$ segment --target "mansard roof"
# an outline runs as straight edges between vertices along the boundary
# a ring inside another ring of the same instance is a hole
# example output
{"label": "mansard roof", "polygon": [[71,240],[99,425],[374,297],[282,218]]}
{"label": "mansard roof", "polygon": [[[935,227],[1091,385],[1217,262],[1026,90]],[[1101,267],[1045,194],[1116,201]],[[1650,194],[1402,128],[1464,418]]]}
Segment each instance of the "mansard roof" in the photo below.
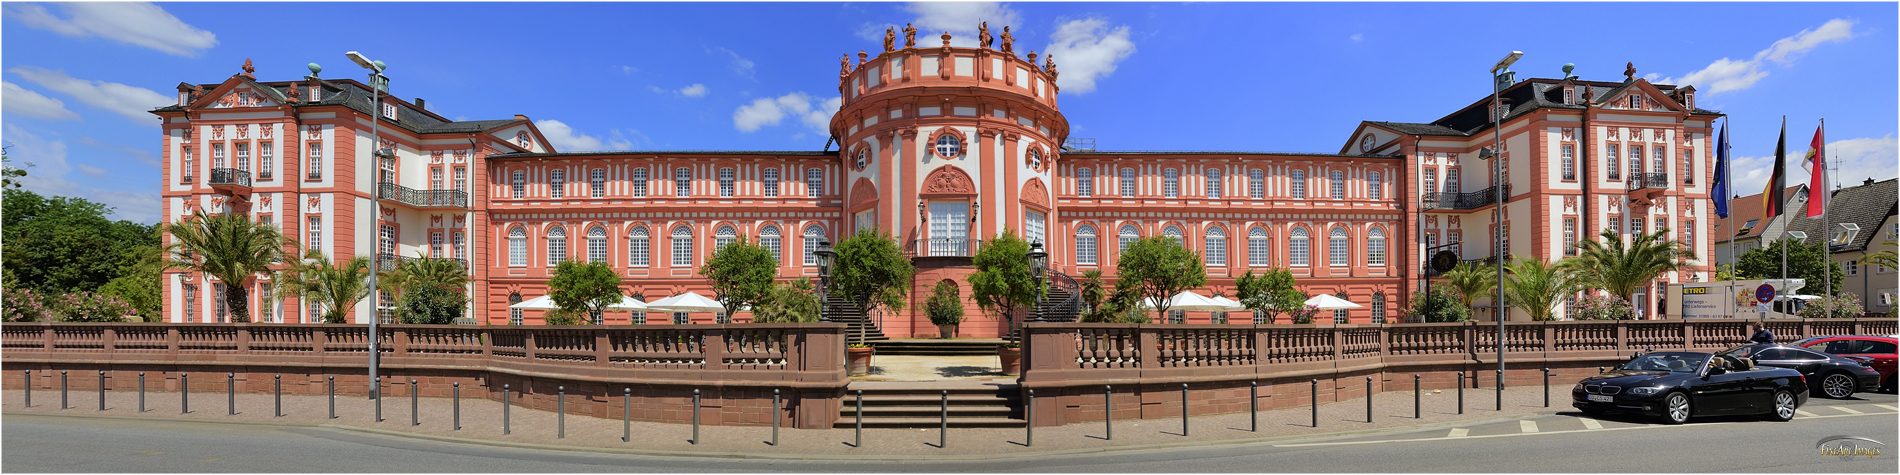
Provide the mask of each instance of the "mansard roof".
{"label": "mansard roof", "polygon": [[[397,105],[397,120],[382,119],[384,125],[393,126],[416,134],[437,133],[469,133],[486,131],[527,121],[521,118],[489,120],[454,121],[415,106],[393,95],[377,94],[383,102]],[[313,78],[321,88],[320,100],[290,103],[296,107],[325,106],[340,105],[372,117],[382,117],[372,109],[372,93],[368,86],[352,79],[328,80],[317,78]],[[289,88],[308,86],[306,81],[257,82],[236,74],[232,79],[252,86],[268,95],[274,101],[287,104]],[[152,110],[151,112],[183,112],[185,108],[174,104]],[[225,82],[198,85],[209,91],[217,89]],[[188,89],[190,84],[181,82],[180,89]]]}
{"label": "mansard roof", "polygon": [[[1457,111],[1428,123],[1383,122],[1373,121],[1367,122],[1408,134],[1444,136],[1470,136],[1488,129],[1492,122],[1486,106],[1490,101],[1490,97],[1484,97]],[[1581,104],[1563,104],[1562,89],[1566,79],[1532,78],[1514,84],[1499,93],[1499,98],[1510,105],[1504,120],[1507,121],[1543,108],[1581,110],[1587,108]],[[1598,104],[1639,83],[1646,84],[1666,96],[1674,96],[1678,90],[1691,87],[1648,83],[1642,79],[1624,82],[1583,81],[1573,79],[1566,82],[1581,87],[1579,94],[1586,90],[1590,92],[1594,103]],[[1690,115],[1721,116],[1721,112],[1691,107]]]}
{"label": "mansard roof", "polygon": [[492,155],[486,159],[547,158],[615,156],[630,155],[638,156],[669,155],[702,155],[725,156],[837,156],[839,151],[730,151],[708,150],[637,150],[635,151],[601,151],[542,153],[520,152]]}
{"label": "mansard roof", "polygon": [[1093,156],[1163,155],[1219,155],[1223,156],[1244,155],[1266,155],[1320,157],[1359,158],[1398,158],[1393,156],[1377,155],[1340,154],[1299,152],[1247,151],[1184,150],[1180,151],[1162,151],[1140,150],[1130,151],[1092,150],[1090,151],[1066,151],[1061,154],[1066,157]]}

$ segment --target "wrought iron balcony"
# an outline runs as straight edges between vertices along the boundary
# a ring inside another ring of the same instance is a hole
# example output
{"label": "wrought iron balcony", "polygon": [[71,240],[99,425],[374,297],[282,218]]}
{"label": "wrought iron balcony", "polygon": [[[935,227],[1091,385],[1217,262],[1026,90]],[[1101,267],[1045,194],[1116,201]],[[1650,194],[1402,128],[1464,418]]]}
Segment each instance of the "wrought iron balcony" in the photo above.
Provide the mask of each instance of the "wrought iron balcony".
{"label": "wrought iron balcony", "polygon": [[914,239],[909,241],[906,251],[915,257],[973,257],[976,252],[981,249],[982,241],[968,238],[931,238],[927,239]]}
{"label": "wrought iron balcony", "polygon": [[1670,185],[1669,175],[1665,173],[1635,173],[1630,175],[1627,181],[1627,190],[1631,192],[1654,190],[1658,191],[1668,189]]}
{"label": "wrought iron balcony", "polygon": [[207,184],[215,189],[227,190],[232,189],[242,189],[239,191],[248,191],[252,186],[252,180],[251,175],[248,171],[229,168],[212,168],[209,173]]}
{"label": "wrought iron balcony", "polygon": [[380,183],[377,188],[378,194],[378,199],[393,201],[417,208],[451,208],[466,209],[468,205],[467,193],[459,190],[417,190],[390,183]]}
{"label": "wrought iron balcony", "polygon": [[[1427,210],[1438,209],[1463,210],[1474,209],[1496,203],[1496,186],[1475,192],[1461,193],[1425,193],[1421,195],[1422,206]],[[1504,187],[1504,193],[1508,198],[1511,189],[1508,183]]]}
{"label": "wrought iron balcony", "polygon": [[[392,271],[399,267],[402,262],[416,261],[422,258],[384,253],[377,253],[377,268],[381,271]],[[465,259],[449,258],[436,258],[436,259],[454,262],[462,268],[464,274],[468,273],[468,265]]]}

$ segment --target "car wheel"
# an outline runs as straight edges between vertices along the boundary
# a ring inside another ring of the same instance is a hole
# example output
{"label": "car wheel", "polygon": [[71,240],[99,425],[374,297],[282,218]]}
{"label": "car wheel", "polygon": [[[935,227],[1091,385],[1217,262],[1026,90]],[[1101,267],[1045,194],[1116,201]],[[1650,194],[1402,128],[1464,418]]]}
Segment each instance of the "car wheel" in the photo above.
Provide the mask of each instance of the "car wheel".
{"label": "car wheel", "polygon": [[1681,392],[1673,392],[1664,398],[1664,411],[1663,418],[1666,423],[1673,424],[1681,424],[1686,422],[1690,418],[1691,412],[1691,404],[1688,396]]}
{"label": "car wheel", "polygon": [[1853,377],[1844,373],[1829,373],[1822,378],[1819,388],[1820,394],[1830,398],[1843,399],[1850,397],[1854,392],[1857,383]]}
{"label": "car wheel", "polygon": [[1784,422],[1792,420],[1796,413],[1797,405],[1795,396],[1789,391],[1785,389],[1775,391],[1772,401],[1773,403],[1772,411],[1768,416],[1770,420]]}

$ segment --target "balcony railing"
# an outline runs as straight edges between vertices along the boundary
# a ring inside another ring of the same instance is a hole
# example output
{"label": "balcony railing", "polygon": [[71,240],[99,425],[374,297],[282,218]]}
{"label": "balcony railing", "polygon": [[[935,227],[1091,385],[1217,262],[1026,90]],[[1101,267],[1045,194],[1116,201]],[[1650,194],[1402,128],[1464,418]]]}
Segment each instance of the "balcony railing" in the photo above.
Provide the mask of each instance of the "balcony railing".
{"label": "balcony railing", "polygon": [[1632,192],[1647,189],[1665,190],[1670,187],[1669,175],[1665,173],[1636,173],[1631,175],[1627,182],[1627,190]]}
{"label": "balcony railing", "polygon": [[968,238],[930,238],[926,239],[914,239],[908,242],[906,251],[916,257],[973,257],[976,252],[981,249],[982,241]]}
{"label": "balcony railing", "polygon": [[[1460,265],[1467,264],[1473,264],[1482,267],[1495,265],[1495,261],[1490,257],[1473,259],[1464,259],[1460,261]],[[1428,262],[1424,269],[1424,273],[1426,277],[1436,277],[1444,274],[1431,268]]]}
{"label": "balcony railing", "polygon": [[251,175],[248,171],[229,168],[212,168],[208,178],[207,184],[214,187],[241,187],[248,188],[252,186],[252,180]]}
{"label": "balcony railing", "polygon": [[418,208],[467,208],[468,201],[466,192],[458,190],[417,190],[390,183],[380,183],[378,187],[378,199],[394,201]]}
{"label": "balcony railing", "polygon": [[[1424,209],[1440,209],[1463,210],[1479,208],[1496,202],[1496,186],[1475,192],[1461,193],[1424,193],[1421,197]],[[1508,198],[1511,189],[1508,183],[1504,187],[1504,193]]]}
{"label": "balcony railing", "polygon": [[[377,253],[377,266],[380,271],[390,271],[398,268],[402,262],[406,262],[420,260],[418,257],[406,256],[384,253]],[[438,258],[436,259],[454,262],[462,268],[464,273],[468,273],[468,266],[466,260],[454,258]]]}

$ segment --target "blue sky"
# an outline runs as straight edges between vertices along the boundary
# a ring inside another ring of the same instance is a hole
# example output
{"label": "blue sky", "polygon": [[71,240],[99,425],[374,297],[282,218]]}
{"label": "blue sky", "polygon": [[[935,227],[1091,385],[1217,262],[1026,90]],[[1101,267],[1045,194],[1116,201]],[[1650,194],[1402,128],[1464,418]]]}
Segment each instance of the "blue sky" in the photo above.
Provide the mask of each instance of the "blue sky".
{"label": "blue sky", "polygon": [[[525,113],[563,150],[817,150],[825,144],[824,125],[836,105],[838,56],[879,49],[885,26],[916,24],[920,44],[936,44],[947,29],[959,45],[973,40],[978,18],[997,30],[1011,24],[1018,51],[1054,52],[1061,74],[1062,107],[1076,137],[1095,138],[1103,150],[1225,150],[1335,152],[1361,120],[1429,122],[1489,94],[1488,67],[1510,50],[1524,51],[1518,77],[1558,77],[1567,62],[1586,80],[1620,80],[1626,62],[1653,81],[1697,85],[1701,106],[1731,114],[1739,193],[1756,194],[1765,180],[1781,116],[1787,115],[1791,156],[1802,154],[1820,118],[1829,120],[1828,143],[1843,183],[1900,176],[1896,147],[1899,53],[1895,3],[1314,3],[1310,4],[1008,3],[254,3],[48,4],[6,2],[0,34],[4,138],[15,161],[35,163],[26,186],[42,193],[88,197],[118,207],[118,217],[151,223],[158,219],[157,119],[144,110],[171,103],[178,82],[220,82],[251,58],[262,81],[292,80],[307,74],[306,63],[320,63],[327,79],[362,75],[342,54],[353,49],[388,63],[394,95],[427,99],[430,110],[455,119],[497,119]],[[1790,160],[1791,183],[1807,178]]]}

